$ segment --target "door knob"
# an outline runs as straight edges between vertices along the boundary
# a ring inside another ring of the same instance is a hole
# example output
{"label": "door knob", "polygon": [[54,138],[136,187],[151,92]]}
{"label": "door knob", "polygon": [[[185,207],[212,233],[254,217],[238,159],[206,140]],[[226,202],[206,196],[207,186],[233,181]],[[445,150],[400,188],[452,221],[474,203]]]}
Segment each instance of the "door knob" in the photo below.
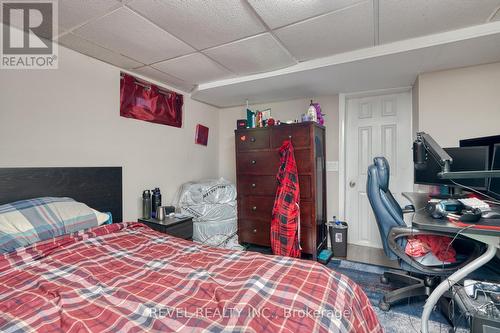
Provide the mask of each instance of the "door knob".
{"label": "door knob", "polygon": [[350,187],[353,188],[356,186],[356,182],[354,181],[350,181],[349,184]]}
{"label": "door knob", "polygon": [[257,209],[256,205],[255,207],[254,205],[252,208],[252,211],[256,211]]}

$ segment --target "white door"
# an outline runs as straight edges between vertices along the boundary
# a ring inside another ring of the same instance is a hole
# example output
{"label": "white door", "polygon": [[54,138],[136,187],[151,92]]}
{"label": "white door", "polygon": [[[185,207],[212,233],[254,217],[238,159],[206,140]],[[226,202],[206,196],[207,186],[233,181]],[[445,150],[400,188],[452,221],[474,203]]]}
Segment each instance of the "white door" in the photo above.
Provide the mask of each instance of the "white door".
{"label": "white door", "polygon": [[346,172],[345,185],[346,189],[345,202],[346,219],[349,223],[348,242],[354,244],[373,247],[382,247],[378,227],[366,194],[367,168],[372,163],[375,156],[385,156],[390,164],[390,189],[396,199],[402,205],[407,203],[402,197],[400,193],[413,190],[413,176],[411,119],[412,113],[411,92],[361,97],[346,98],[346,122],[345,133],[346,145],[345,150]]}

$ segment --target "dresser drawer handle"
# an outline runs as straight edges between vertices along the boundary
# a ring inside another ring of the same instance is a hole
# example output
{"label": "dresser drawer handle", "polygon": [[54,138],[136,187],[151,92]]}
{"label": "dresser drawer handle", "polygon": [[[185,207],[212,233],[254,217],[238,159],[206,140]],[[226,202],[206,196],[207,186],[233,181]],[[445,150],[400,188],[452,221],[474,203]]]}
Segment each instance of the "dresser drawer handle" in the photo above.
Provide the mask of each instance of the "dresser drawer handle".
{"label": "dresser drawer handle", "polygon": [[255,137],[251,137],[250,140],[251,142],[255,142],[256,141]]}
{"label": "dresser drawer handle", "polygon": [[291,139],[292,139],[292,135],[289,135],[288,138]]}
{"label": "dresser drawer handle", "polygon": [[252,188],[256,188],[256,184],[254,183],[252,183],[251,186]]}
{"label": "dresser drawer handle", "polygon": [[252,208],[252,211],[256,211],[257,209],[256,205],[255,207],[254,205]]}
{"label": "dresser drawer handle", "polygon": [[257,229],[253,229],[253,233],[257,233]]}
{"label": "dresser drawer handle", "polygon": [[252,160],[251,163],[253,165],[257,164],[256,163],[256,160]]}

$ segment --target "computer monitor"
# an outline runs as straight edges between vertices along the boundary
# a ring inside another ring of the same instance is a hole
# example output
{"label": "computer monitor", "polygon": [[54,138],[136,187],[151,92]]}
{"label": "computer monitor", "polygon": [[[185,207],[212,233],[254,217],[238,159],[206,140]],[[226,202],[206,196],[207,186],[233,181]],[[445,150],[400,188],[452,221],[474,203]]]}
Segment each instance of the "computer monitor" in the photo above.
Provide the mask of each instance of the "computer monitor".
{"label": "computer monitor", "polygon": [[500,135],[496,135],[492,136],[482,137],[467,139],[463,139],[459,141],[459,146],[462,147],[483,146],[488,146],[489,148],[489,160],[492,161],[493,159],[493,155],[494,145],[496,144],[500,144]]}
{"label": "computer monitor", "polygon": [[[500,178],[491,178],[488,191],[489,195],[490,195],[498,199],[500,199]],[[500,170],[500,144],[495,144],[494,146],[493,159],[491,165],[491,170]]]}
{"label": "computer monitor", "polygon": [[[443,148],[452,158],[453,162],[449,171],[468,171],[489,170],[488,147],[484,146],[480,147],[469,147]],[[428,156],[425,170],[415,170],[414,181],[417,184],[434,185],[457,186],[451,180],[438,178],[438,173],[442,171],[440,165],[434,160],[432,156]],[[487,190],[488,186],[488,179],[481,178],[477,179],[459,179],[455,180],[456,183],[479,190]]]}

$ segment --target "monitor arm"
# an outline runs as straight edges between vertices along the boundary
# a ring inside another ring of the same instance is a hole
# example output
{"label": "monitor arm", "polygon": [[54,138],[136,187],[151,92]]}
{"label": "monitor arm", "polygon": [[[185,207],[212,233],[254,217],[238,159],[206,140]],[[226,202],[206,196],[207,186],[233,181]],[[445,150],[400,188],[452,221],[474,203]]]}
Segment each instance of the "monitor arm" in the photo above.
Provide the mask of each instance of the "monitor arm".
{"label": "monitor arm", "polygon": [[[429,153],[439,164],[441,166],[442,172],[450,172],[450,167],[453,162],[453,159],[430,135],[424,132],[418,132],[417,137],[414,143],[414,162],[418,163],[415,158],[415,153],[418,151],[415,146],[423,145],[425,151],[420,152],[425,154]],[[425,163],[426,157],[424,154],[423,160],[419,163]]]}
{"label": "monitor arm", "polygon": [[428,134],[424,132],[418,132],[417,137],[413,144],[415,168],[417,168],[425,163],[427,154],[428,153],[438,162],[442,170],[437,176],[443,179],[466,179],[489,178],[500,178],[500,170],[489,170],[467,171],[458,171],[452,172],[450,167],[454,161],[449,154]]}

